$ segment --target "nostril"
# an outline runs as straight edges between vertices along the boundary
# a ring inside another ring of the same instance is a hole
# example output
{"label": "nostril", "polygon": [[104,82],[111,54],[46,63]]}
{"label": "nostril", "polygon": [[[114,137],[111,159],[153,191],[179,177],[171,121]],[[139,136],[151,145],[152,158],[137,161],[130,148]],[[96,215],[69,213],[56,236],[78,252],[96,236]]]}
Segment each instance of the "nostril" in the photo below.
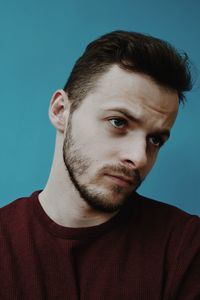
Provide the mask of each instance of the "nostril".
{"label": "nostril", "polygon": [[128,163],[132,164],[134,163],[130,160],[127,160]]}
{"label": "nostril", "polygon": [[124,159],[123,162],[126,166],[132,169],[140,169],[144,167],[147,163],[147,156],[145,155],[135,155],[132,160],[130,159]]}
{"label": "nostril", "polygon": [[125,162],[128,166],[133,167],[134,165],[133,161],[129,160],[125,160]]}

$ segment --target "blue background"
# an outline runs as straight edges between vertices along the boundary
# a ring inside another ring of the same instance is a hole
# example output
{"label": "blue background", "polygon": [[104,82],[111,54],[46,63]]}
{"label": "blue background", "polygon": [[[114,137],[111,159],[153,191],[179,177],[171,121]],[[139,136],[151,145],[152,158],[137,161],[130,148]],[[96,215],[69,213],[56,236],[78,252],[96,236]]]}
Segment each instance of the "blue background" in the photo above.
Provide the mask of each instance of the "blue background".
{"label": "blue background", "polygon": [[[49,174],[54,147],[55,131],[48,119],[48,106],[52,94],[57,88],[62,88],[76,59],[80,56],[88,42],[100,35],[113,30],[120,29],[138,31],[168,40],[179,49],[185,50],[189,55],[196,68],[195,73],[199,73],[200,61],[200,4],[198,0],[155,1],[101,0],[70,1],[66,0],[48,1],[31,0],[5,1],[0,1],[0,69],[1,99],[0,140],[1,144],[0,161],[0,206],[4,205],[19,197],[28,195],[33,191],[44,187]],[[141,193],[159,200],[173,204],[191,213],[200,215],[200,180],[199,176],[200,162],[199,158],[200,150],[200,136],[199,132],[200,124],[200,82],[198,77],[193,91],[187,95],[188,104],[180,108],[180,112],[169,143],[161,151],[158,161],[151,174],[140,189]]]}

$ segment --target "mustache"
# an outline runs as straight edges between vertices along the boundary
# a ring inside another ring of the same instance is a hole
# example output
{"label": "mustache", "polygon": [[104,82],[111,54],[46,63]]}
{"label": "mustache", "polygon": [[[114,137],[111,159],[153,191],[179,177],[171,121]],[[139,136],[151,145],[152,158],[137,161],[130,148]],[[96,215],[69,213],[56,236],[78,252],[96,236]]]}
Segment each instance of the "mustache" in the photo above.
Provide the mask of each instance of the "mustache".
{"label": "mustache", "polygon": [[108,165],[106,166],[104,166],[101,170],[101,174],[104,173],[112,174],[113,175],[124,176],[129,178],[134,181],[137,181],[137,184],[141,184],[142,180],[140,174],[138,170],[133,170],[124,166],[120,166]]}

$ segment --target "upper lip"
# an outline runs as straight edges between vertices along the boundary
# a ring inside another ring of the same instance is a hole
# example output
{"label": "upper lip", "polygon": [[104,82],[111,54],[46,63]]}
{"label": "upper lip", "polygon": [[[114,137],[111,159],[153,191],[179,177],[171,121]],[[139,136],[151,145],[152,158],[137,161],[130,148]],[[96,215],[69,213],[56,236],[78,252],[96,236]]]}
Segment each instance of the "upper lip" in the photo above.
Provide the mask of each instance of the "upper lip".
{"label": "upper lip", "polygon": [[129,183],[130,184],[134,183],[133,182],[133,179],[131,178],[125,177],[120,175],[112,174],[107,174],[105,175],[116,177],[120,179]]}

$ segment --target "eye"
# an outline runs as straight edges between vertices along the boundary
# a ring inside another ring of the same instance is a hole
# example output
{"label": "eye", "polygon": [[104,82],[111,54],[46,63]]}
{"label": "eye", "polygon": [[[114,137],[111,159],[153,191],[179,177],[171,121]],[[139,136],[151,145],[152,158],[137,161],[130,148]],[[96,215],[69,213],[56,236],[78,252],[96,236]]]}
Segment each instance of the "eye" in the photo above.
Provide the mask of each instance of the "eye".
{"label": "eye", "polygon": [[113,118],[108,121],[112,124],[113,127],[121,129],[124,128],[125,125],[127,125],[127,121],[121,118]]}
{"label": "eye", "polygon": [[154,136],[149,137],[149,139],[150,143],[156,147],[160,147],[159,148],[164,144],[164,140],[163,140],[162,136],[156,135]]}

